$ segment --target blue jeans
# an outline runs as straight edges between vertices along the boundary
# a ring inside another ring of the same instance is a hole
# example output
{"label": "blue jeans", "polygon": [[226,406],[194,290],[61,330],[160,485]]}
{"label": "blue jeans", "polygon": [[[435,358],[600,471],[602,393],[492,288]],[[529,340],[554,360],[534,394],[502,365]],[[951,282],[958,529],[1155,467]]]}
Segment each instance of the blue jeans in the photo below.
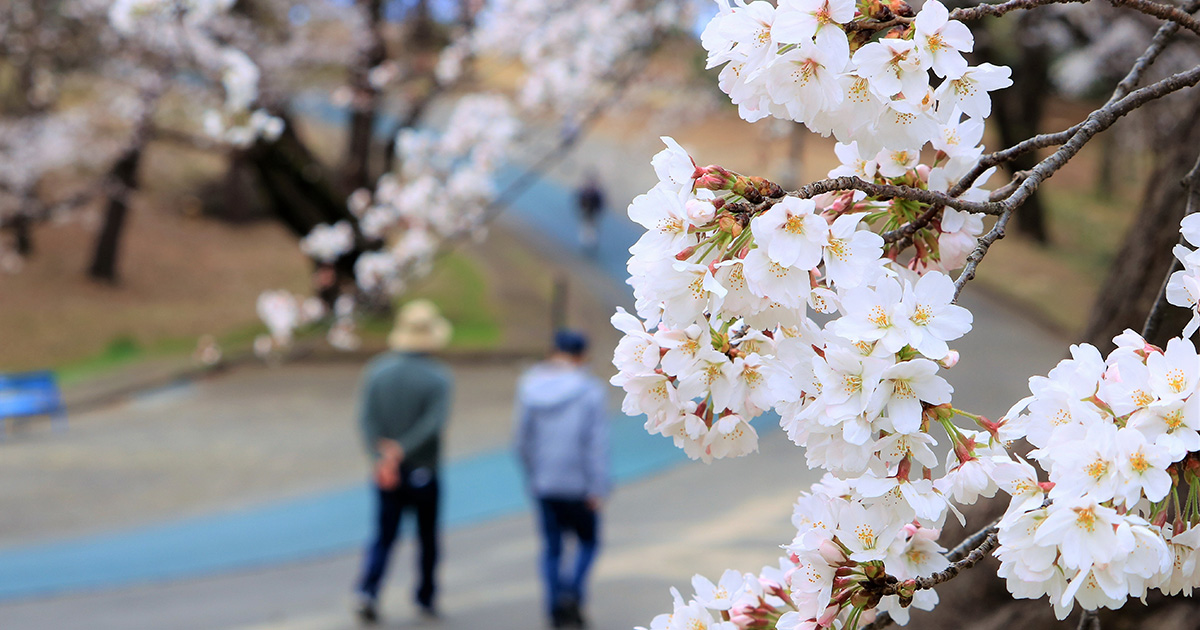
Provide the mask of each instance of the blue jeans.
{"label": "blue jeans", "polygon": [[[542,575],[546,589],[548,612],[552,615],[564,600],[571,599],[582,605],[584,599],[586,579],[597,550],[599,525],[597,513],[589,508],[585,500],[578,499],[540,498],[542,532],[545,545],[542,563]],[[563,532],[570,532],[577,538],[578,544],[573,570],[565,580],[560,570],[563,553]]]}
{"label": "blue jeans", "polygon": [[396,489],[384,490],[376,487],[378,501],[376,533],[365,554],[363,572],[357,588],[359,593],[373,599],[377,598],[386,570],[391,550],[396,540],[402,513],[408,509],[416,513],[418,536],[420,544],[420,580],[416,594],[416,601],[421,607],[431,608],[434,602],[435,590],[435,571],[438,554],[437,518],[439,498],[438,479],[428,468],[412,470],[401,466],[401,483]]}

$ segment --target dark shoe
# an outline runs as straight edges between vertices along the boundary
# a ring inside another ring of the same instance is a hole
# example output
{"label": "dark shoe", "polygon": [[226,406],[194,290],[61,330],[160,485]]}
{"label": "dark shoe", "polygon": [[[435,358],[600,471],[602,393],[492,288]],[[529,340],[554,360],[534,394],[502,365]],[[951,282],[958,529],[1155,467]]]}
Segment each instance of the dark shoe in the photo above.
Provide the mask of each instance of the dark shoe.
{"label": "dark shoe", "polygon": [[559,624],[555,627],[564,628],[582,628],[584,625],[579,605],[578,600],[570,597],[564,597],[560,602],[556,611]]}
{"label": "dark shoe", "polygon": [[379,622],[379,618],[375,599],[369,597],[361,594],[356,602],[354,613],[360,624],[365,625],[374,625]]}
{"label": "dark shoe", "polygon": [[550,627],[556,630],[566,627],[566,621],[561,607],[557,607],[551,612],[550,623]]}
{"label": "dark shoe", "polygon": [[423,622],[432,622],[440,620],[440,615],[435,607],[431,604],[427,605],[419,603],[417,604],[420,618]]}

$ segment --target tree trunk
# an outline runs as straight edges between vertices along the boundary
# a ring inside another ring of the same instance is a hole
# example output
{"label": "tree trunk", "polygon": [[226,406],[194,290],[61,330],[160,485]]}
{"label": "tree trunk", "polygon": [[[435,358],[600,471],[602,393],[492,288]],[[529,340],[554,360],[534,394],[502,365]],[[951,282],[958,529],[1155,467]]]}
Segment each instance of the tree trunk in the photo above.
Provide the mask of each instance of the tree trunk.
{"label": "tree trunk", "polygon": [[[1185,210],[1187,192],[1180,182],[1195,163],[1200,145],[1200,108],[1193,105],[1179,121],[1176,127],[1155,148],[1156,164],[1146,183],[1141,210],[1128,230],[1123,243],[1094,306],[1084,339],[1105,352],[1112,348],[1111,338],[1127,328],[1139,331],[1161,288],[1163,279],[1173,262],[1172,249],[1179,239],[1178,227]],[[1161,345],[1172,336],[1176,336],[1190,317],[1190,311],[1168,305],[1164,319],[1150,342]]]}
{"label": "tree trunk", "polygon": [[138,168],[144,147],[142,143],[137,143],[125,152],[112,167],[109,177],[113,191],[109,194],[102,228],[96,241],[91,264],[88,272],[91,279],[115,284],[118,280],[117,266],[120,242],[128,211],[129,194],[138,187]]}
{"label": "tree trunk", "polygon": [[290,116],[283,112],[273,112],[285,120],[285,130],[274,143],[261,142],[247,152],[245,156],[256,172],[271,210],[297,237],[304,237],[315,225],[346,220],[355,225],[356,219],[347,209],[346,196],[334,188],[326,170],[296,132]]}
{"label": "tree trunk", "polygon": [[[1050,89],[1048,66],[1050,52],[1041,38],[1032,35],[1032,20],[1040,18],[1033,14],[1020,15],[1011,43],[1016,47],[1016,58],[1011,60],[1013,84],[1010,88],[993,93],[993,119],[996,123],[1003,147],[1011,146],[1038,133],[1041,125],[1046,97]],[[1041,194],[1034,193],[1016,212],[1017,232],[1044,244],[1049,240]],[[1003,167],[1010,176],[1019,171],[1032,169],[1039,161],[1038,152],[1028,152],[1006,163]],[[983,54],[993,58],[994,49]]]}
{"label": "tree trunk", "polygon": [[369,187],[371,180],[370,166],[373,142],[373,134],[379,106],[379,91],[370,83],[370,71],[386,60],[386,49],[381,30],[383,21],[382,10],[382,0],[358,0],[358,4],[368,22],[367,33],[368,40],[359,51],[359,57],[350,69],[349,83],[353,94],[351,105],[352,112],[348,131],[346,152],[342,168],[342,186],[348,194],[359,188]]}
{"label": "tree trunk", "polygon": [[19,213],[11,219],[7,226],[13,234],[13,238],[15,250],[21,257],[27,257],[33,254],[33,246],[31,225],[31,221],[28,215],[24,213]]}

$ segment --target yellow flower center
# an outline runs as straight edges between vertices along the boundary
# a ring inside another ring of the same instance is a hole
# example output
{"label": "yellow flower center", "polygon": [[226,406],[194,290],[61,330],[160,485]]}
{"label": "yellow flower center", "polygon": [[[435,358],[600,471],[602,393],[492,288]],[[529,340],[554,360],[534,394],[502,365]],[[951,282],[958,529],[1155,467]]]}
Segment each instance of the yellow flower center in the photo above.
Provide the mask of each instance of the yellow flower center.
{"label": "yellow flower center", "polygon": [[926,305],[918,305],[910,319],[915,324],[919,326],[925,326],[932,319],[933,315],[932,309]]}
{"label": "yellow flower center", "polygon": [[1130,464],[1134,471],[1138,473],[1143,473],[1151,467],[1148,461],[1147,461],[1143,452],[1140,450],[1130,456]]}
{"label": "yellow flower center", "polygon": [[885,328],[891,326],[889,317],[885,310],[880,305],[876,305],[871,308],[868,318],[868,321],[879,328]]}
{"label": "yellow flower center", "polygon": [[847,245],[845,240],[841,239],[831,238],[827,244],[827,248],[838,260],[843,261],[847,260],[849,254]]}
{"label": "yellow flower center", "polygon": [[1096,517],[1093,506],[1086,508],[1077,508],[1077,526],[1091,533],[1095,530]]}
{"label": "yellow flower center", "polygon": [[802,216],[794,215],[789,215],[783,227],[785,232],[798,236],[803,236],[805,233],[804,221]]}
{"label": "yellow flower center", "polygon": [[1182,392],[1186,384],[1186,379],[1183,371],[1177,368],[1173,368],[1166,373],[1167,383],[1173,392],[1178,393]]}
{"label": "yellow flower center", "polygon": [[875,534],[872,527],[869,525],[864,524],[856,526],[855,533],[862,547],[867,548],[872,548],[875,540]]}

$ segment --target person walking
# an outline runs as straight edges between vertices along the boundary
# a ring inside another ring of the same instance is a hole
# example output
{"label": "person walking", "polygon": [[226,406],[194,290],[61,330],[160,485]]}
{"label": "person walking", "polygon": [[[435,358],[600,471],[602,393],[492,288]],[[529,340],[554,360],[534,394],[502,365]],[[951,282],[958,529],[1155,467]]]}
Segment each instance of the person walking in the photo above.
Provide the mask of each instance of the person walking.
{"label": "person walking", "polygon": [[[581,333],[563,330],[555,335],[555,354],[525,373],[519,382],[516,406],[516,450],[527,479],[528,489],[537,502],[544,545],[540,568],[545,588],[547,614],[553,627],[584,626],[582,607],[585,601],[587,576],[597,553],[599,538],[599,511],[611,488],[608,457],[608,422],[605,406],[605,388],[585,366],[587,339]],[[573,567],[564,576],[562,569],[564,533],[573,535],[578,543]]]}
{"label": "person walking", "polygon": [[415,511],[420,548],[419,559],[420,577],[414,598],[423,616],[436,617],[435,598],[438,551],[439,459],[441,433],[450,411],[453,382],[449,368],[428,354],[447,346],[453,329],[428,300],[414,300],[401,308],[387,343],[391,350],[373,359],[365,369],[360,392],[358,417],[365,448],[372,461],[377,506],[374,536],[366,549],[361,577],[356,585],[356,614],[364,624],[378,621],[378,598],[392,548],[395,543],[402,512]]}
{"label": "person walking", "polygon": [[580,214],[580,241],[586,254],[595,257],[598,253],[598,227],[601,214],[605,205],[605,200],[598,176],[593,172],[588,172],[583,184],[576,193],[576,199]]}

